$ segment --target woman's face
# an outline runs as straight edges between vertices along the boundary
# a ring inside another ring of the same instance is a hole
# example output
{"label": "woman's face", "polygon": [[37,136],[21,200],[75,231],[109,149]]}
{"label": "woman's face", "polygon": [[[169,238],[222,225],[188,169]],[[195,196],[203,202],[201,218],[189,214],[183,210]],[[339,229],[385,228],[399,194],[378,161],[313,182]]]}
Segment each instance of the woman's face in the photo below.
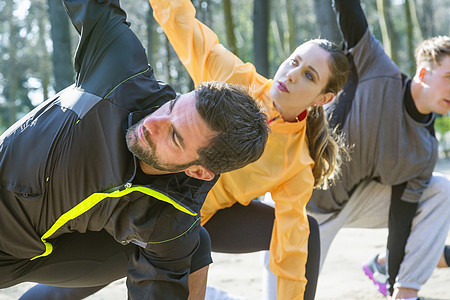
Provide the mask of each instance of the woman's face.
{"label": "woman's face", "polygon": [[312,104],[318,105],[322,105],[331,100],[335,96],[331,93],[321,94],[325,87],[331,74],[329,63],[330,56],[326,50],[315,44],[311,43],[306,43],[299,46],[280,66],[274,77],[274,82],[270,91],[270,95],[274,102],[274,105],[286,121],[290,121]]}

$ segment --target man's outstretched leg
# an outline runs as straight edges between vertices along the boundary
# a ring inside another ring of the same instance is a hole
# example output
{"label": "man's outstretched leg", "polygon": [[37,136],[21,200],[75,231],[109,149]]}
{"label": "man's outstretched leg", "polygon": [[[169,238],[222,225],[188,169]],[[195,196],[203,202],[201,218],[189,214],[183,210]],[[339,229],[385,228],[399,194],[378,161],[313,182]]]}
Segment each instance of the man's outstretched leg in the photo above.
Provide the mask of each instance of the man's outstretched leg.
{"label": "man's outstretched leg", "polygon": [[104,230],[99,232],[75,233],[62,235],[53,241],[54,249],[51,255],[38,259],[28,272],[17,283],[29,281],[45,283],[36,285],[21,296],[21,300],[41,300],[55,299],[62,300],[81,299],[93,294],[115,280],[125,277],[129,258],[138,246],[131,244],[123,246]]}
{"label": "man's outstretched leg", "polygon": [[[22,295],[21,300],[76,300],[84,298],[93,294],[105,287],[112,281],[125,277],[128,263],[128,258],[137,246],[131,244],[124,246],[117,243],[106,231],[80,234],[76,233],[64,236],[59,239],[60,251],[55,251],[47,259],[52,261],[50,269],[45,267],[36,269],[22,281],[45,282],[49,285],[38,284]],[[209,264],[212,262],[210,240],[207,231],[201,226],[200,235],[200,244],[192,258],[191,267],[191,273],[194,277],[189,276],[190,300],[204,299],[206,288],[206,283]],[[53,286],[54,282],[61,282],[59,276],[67,271],[68,262],[76,275],[70,281],[63,283],[64,287]],[[90,249],[89,253],[93,255],[90,260],[80,255],[84,249]],[[94,267],[84,276],[80,276],[89,268],[84,264],[89,260]],[[95,286],[81,286],[87,283],[97,283]],[[57,267],[61,261],[63,268]],[[50,274],[57,274],[55,278]]]}
{"label": "man's outstretched leg", "polygon": [[64,300],[83,299],[95,293],[106,286],[106,285],[94,287],[73,288],[63,287],[58,287],[41,284],[37,284],[20,297],[19,300],[36,300],[40,299],[53,300]]}

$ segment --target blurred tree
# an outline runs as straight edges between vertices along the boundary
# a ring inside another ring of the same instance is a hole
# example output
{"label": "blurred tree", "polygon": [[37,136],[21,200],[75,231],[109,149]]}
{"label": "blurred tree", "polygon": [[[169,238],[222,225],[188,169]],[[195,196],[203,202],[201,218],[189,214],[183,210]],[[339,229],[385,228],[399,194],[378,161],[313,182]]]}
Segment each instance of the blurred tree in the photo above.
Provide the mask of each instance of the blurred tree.
{"label": "blurred tree", "polygon": [[338,28],[336,18],[331,4],[331,0],[315,0],[314,5],[316,18],[316,22],[318,29],[320,33],[320,37],[331,41],[339,45],[341,41],[341,36]]}
{"label": "blurred tree", "polygon": [[[434,13],[433,0],[423,0],[422,3],[422,15],[421,22],[419,22],[420,26],[421,26],[421,30],[423,33],[423,37],[431,37],[436,35],[435,30]],[[450,8],[447,8],[447,12],[450,9]],[[447,25],[448,25],[448,20],[446,21]]]}
{"label": "blurred tree", "polygon": [[[74,69],[72,60],[71,39],[70,29],[69,25],[70,21],[60,0],[48,0],[48,11],[51,28],[51,36],[53,47],[52,56],[52,60],[54,80],[54,88],[57,92],[68,86],[74,82]],[[44,25],[42,21],[39,22],[40,31],[43,37],[44,31]],[[42,47],[45,48],[45,41],[43,41]],[[48,98],[46,95],[44,98]]]}
{"label": "blurred tree", "polygon": [[51,64],[50,61],[50,55],[46,43],[46,33],[47,13],[44,7],[38,3],[31,3],[30,7],[30,11],[34,12],[37,24],[38,35],[37,44],[37,60],[38,64],[37,68],[34,73],[40,81],[42,89],[42,102],[49,97],[50,75]]}
{"label": "blurred tree", "polygon": [[20,29],[13,15],[14,1],[8,1],[4,9],[6,17],[6,23],[10,25],[5,32],[9,38],[7,42],[8,46],[5,55],[7,66],[6,72],[3,71],[6,85],[4,90],[6,99],[4,106],[5,110],[2,114],[3,123],[6,127],[15,122],[17,110],[16,105],[18,96],[19,72],[20,69],[17,54],[20,48],[19,42],[20,38],[19,33]]}
{"label": "blurred tree", "polygon": [[287,19],[289,24],[288,9],[286,6],[283,10],[283,5],[274,5],[274,6],[271,12],[272,17],[270,21],[271,32],[272,32],[274,39],[273,45],[276,51],[276,56],[279,58],[284,59],[291,53],[290,50],[289,38],[290,36],[289,28],[285,29],[290,25],[285,25],[285,20]]}
{"label": "blurred tree", "polygon": [[394,28],[391,16],[391,4],[390,0],[377,0],[377,5],[379,21],[382,34],[382,38],[383,46],[386,52],[396,64],[400,64],[398,62],[397,49],[398,45],[397,41],[398,41]]}
{"label": "blurred tree", "polygon": [[166,57],[165,66],[165,73],[166,75],[165,82],[169,84],[170,85],[172,85],[171,66],[170,68],[171,62],[171,46],[169,41],[166,37],[164,40],[164,45]]}
{"label": "blurred tree", "polygon": [[268,49],[269,15],[270,17],[270,0],[254,0],[253,25],[253,42],[254,64],[258,73],[266,77],[269,77]]}
{"label": "blurred tree", "polygon": [[405,0],[404,8],[405,10],[406,27],[407,47],[407,55],[409,59],[407,61],[407,69],[403,70],[405,72],[410,76],[413,76],[415,72],[414,55],[414,47],[413,26],[413,20],[412,20],[410,4],[410,3],[414,1],[409,0]]}
{"label": "blurred tree", "polygon": [[412,21],[412,26],[415,34],[418,41],[422,41],[423,39],[423,35],[421,27],[419,21],[418,17],[417,10],[416,0],[409,0],[407,1],[409,8],[410,12]]}
{"label": "blurred tree", "polygon": [[159,44],[158,41],[158,34],[156,30],[156,29],[158,25],[154,19],[153,16],[153,11],[148,1],[147,0],[148,6],[148,8],[146,16],[146,24],[147,46],[147,56],[148,60],[152,65],[156,63],[157,59],[158,49]]}
{"label": "blurred tree", "polygon": [[226,32],[228,49],[236,55],[238,56],[238,50],[236,42],[236,37],[234,31],[234,24],[232,14],[232,5],[231,0],[223,0],[223,7],[225,23]]}
{"label": "blurred tree", "polygon": [[288,35],[289,44],[289,48],[288,52],[291,53],[295,50],[297,46],[296,37],[297,27],[295,21],[295,14],[294,5],[292,0],[286,0],[286,9],[288,25],[288,31],[289,37]]}

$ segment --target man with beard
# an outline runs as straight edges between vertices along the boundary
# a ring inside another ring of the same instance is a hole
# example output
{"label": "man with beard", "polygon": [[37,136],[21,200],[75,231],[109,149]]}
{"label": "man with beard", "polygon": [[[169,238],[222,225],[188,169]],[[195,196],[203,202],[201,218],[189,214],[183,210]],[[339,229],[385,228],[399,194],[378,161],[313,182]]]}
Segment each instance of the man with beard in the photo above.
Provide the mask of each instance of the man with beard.
{"label": "man with beard", "polygon": [[200,226],[200,208],[208,192],[220,173],[240,168],[258,159],[262,153],[267,139],[267,120],[252,98],[239,87],[216,82],[203,84],[197,90],[177,97],[172,88],[155,79],[142,45],[130,29],[124,12],[117,1],[98,1],[76,0],[63,3],[73,24],[81,37],[75,57],[76,82],[39,106],[7,130],[0,138],[0,229],[0,289],[28,281],[68,287],[98,286],[126,276],[129,296],[133,299],[184,299],[188,297],[188,276],[211,262],[208,240]]}

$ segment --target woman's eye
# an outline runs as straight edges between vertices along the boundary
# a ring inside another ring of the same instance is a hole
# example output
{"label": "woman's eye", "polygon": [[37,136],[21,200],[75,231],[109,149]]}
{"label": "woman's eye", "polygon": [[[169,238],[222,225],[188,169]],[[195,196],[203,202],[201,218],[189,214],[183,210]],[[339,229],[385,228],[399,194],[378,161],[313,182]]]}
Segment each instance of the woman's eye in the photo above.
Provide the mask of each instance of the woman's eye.
{"label": "woman's eye", "polygon": [[291,65],[297,65],[297,61],[295,59],[291,59],[290,62]]}
{"label": "woman's eye", "polygon": [[314,78],[310,72],[306,72],[305,74],[308,79],[312,81],[314,81]]}

